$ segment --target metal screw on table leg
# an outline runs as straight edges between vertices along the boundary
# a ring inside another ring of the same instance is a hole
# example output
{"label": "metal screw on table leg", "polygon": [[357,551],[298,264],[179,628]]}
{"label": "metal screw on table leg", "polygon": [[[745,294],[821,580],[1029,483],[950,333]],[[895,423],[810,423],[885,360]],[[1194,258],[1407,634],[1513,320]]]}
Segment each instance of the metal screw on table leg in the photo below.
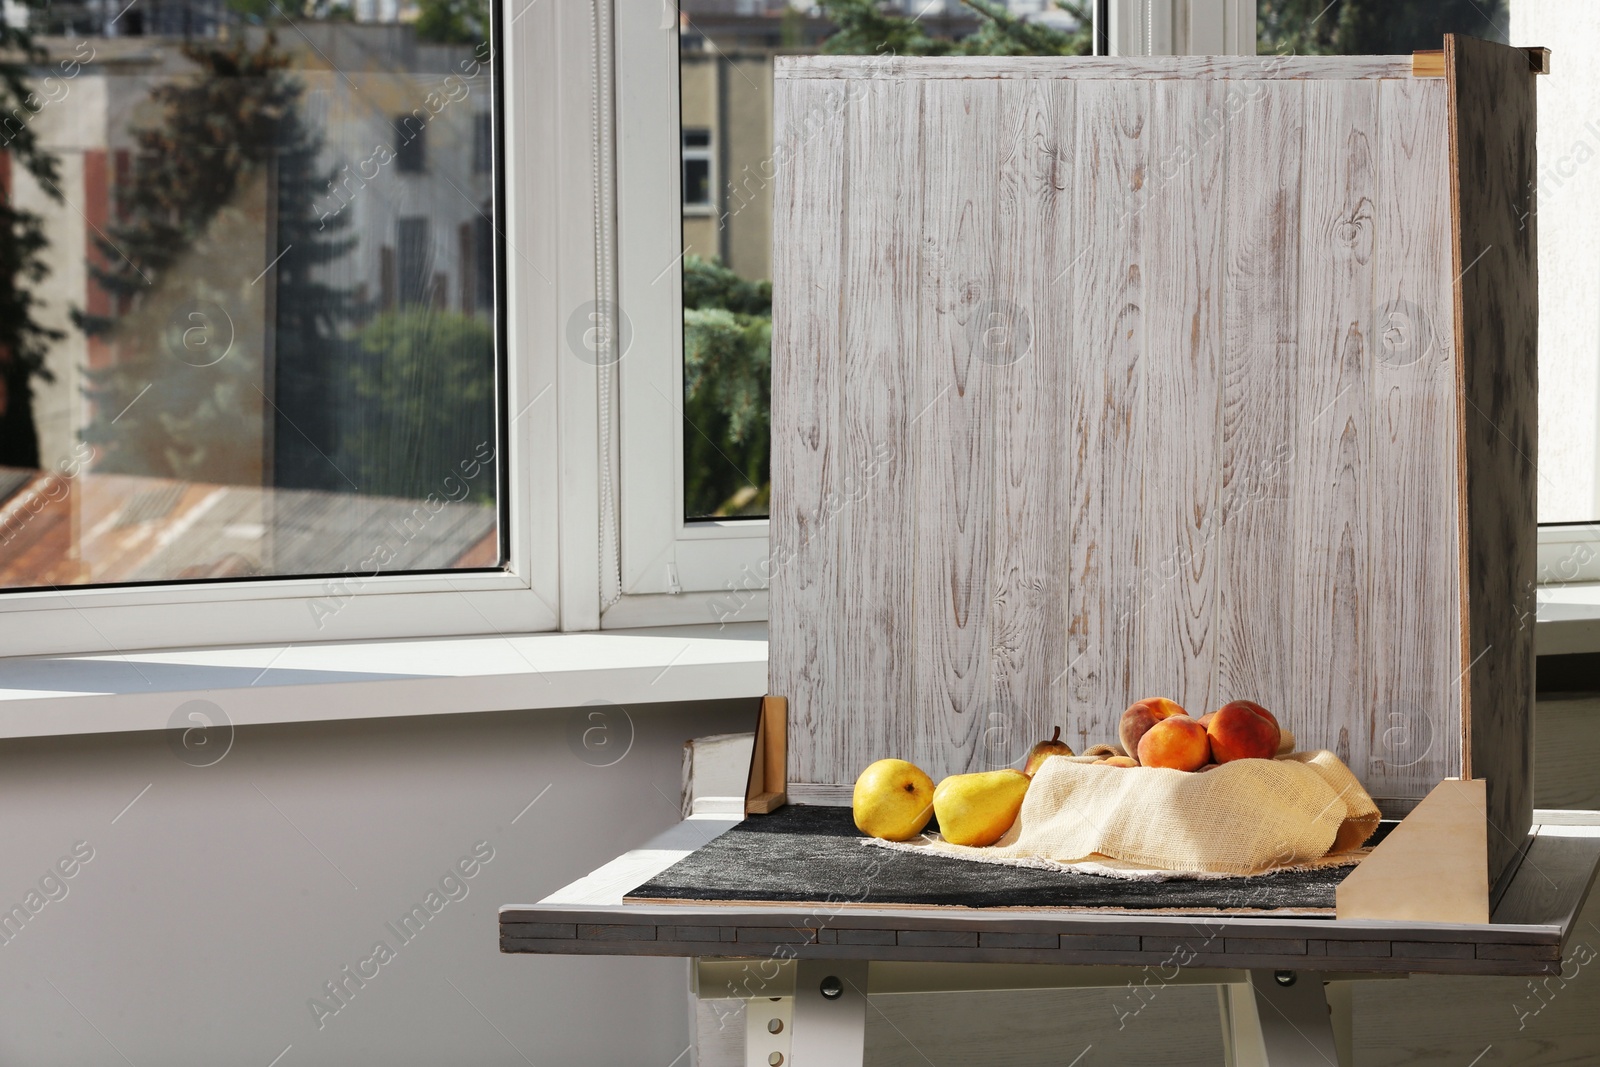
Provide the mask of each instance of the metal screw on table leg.
{"label": "metal screw on table leg", "polygon": [[794,1012],[789,1027],[790,1053],[784,1067],[862,1067],[864,1058],[869,964],[863,960],[800,960],[796,961]]}
{"label": "metal screw on table leg", "polygon": [[1271,972],[1251,971],[1251,983],[1260,1030],[1260,1052],[1243,1061],[1280,1067],[1329,1067],[1339,1062],[1339,1054],[1323,982],[1313,971],[1305,982],[1283,983],[1282,976],[1293,972]]}
{"label": "metal screw on table leg", "polygon": [[1275,972],[1274,977],[1279,986],[1288,987],[1294,985],[1297,977],[1295,972],[1288,970],[1280,970]]}

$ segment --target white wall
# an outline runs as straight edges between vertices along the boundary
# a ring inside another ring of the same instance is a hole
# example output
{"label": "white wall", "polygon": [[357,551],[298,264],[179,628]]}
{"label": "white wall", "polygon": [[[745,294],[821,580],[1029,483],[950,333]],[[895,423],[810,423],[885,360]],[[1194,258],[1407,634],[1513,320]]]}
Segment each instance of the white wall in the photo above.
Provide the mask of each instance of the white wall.
{"label": "white wall", "polygon": [[1600,214],[1594,207],[1600,200],[1600,69],[1592,60],[1600,46],[1600,7],[1591,0],[1512,0],[1509,32],[1512,44],[1552,48],[1551,74],[1537,81],[1538,169],[1536,193],[1539,255],[1540,325],[1538,484],[1540,522],[1585,522],[1600,519]]}
{"label": "white wall", "polygon": [[[81,840],[95,852],[37,913],[0,951],[0,1063],[158,1067],[266,1067],[291,1044],[278,1065],[579,1065],[669,1067],[689,1043],[686,966],[678,960],[501,955],[495,913],[503,903],[528,903],[677,822],[682,742],[691,737],[751,727],[753,703],[635,707],[633,748],[613,767],[590,767],[568,743],[585,724],[570,712],[509,713],[239,729],[227,757],[207,768],[181,762],[162,732],[0,742],[0,912],[18,903]],[[407,945],[387,929],[480,840],[495,854]],[[347,964],[354,968],[382,938],[396,956],[319,1029],[307,1002]]]}

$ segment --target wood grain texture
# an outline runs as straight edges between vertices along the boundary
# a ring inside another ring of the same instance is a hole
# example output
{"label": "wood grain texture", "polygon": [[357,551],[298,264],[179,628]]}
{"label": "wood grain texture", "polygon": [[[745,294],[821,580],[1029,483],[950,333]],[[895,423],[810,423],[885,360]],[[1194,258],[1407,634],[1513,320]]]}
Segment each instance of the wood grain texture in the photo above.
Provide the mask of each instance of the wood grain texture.
{"label": "wood grain texture", "polygon": [[778,57],[774,75],[781,80],[830,79],[888,79],[921,80],[977,79],[1052,79],[1089,81],[1164,80],[1194,81],[1203,80],[1410,79],[1413,73],[1411,56],[1288,56],[1092,57],[925,57],[808,55]]}
{"label": "wood grain texture", "polygon": [[1364,769],[1371,759],[1369,667],[1361,653],[1362,635],[1369,632],[1368,576],[1370,551],[1368,522],[1370,413],[1367,385],[1370,356],[1373,250],[1379,237],[1375,223],[1378,85],[1310,82],[1304,86],[1303,173],[1299,253],[1301,277],[1317,281],[1299,288],[1300,356],[1296,384],[1300,413],[1295,430],[1291,493],[1295,551],[1291,577],[1298,624],[1290,692],[1297,728],[1322,742],[1350,766]]}
{"label": "wood grain texture", "polygon": [[1593,858],[1597,851],[1596,837],[1600,837],[1600,826],[1540,826],[1509,887],[1494,910],[1494,921],[1512,924],[1547,924],[1572,929],[1590,894],[1596,873]]}
{"label": "wood grain texture", "polygon": [[[769,573],[771,645],[788,652],[774,663],[771,692],[788,697],[791,737],[819,737],[835,695],[841,631],[813,622],[839,611],[837,510],[845,505],[839,487],[841,391],[836,386],[844,364],[840,319],[843,235],[838,228],[809,225],[809,215],[817,203],[842,203],[845,157],[821,145],[842,145],[849,94],[843,84],[817,82],[797,85],[775,98],[776,155],[785,163],[776,172],[773,228],[785,237],[774,246],[773,284],[785,296],[773,304],[773,380],[771,418],[773,449],[784,461],[773,465],[776,498],[772,511]],[[832,769],[819,767],[816,746],[800,744],[789,751],[791,775],[807,780]]]}
{"label": "wood grain texture", "polygon": [[1487,833],[1483,781],[1444,780],[1336,887],[1337,913],[1340,919],[1359,918],[1419,922],[1488,923],[1490,915],[1490,887],[1487,878]]}
{"label": "wood grain texture", "polygon": [[1460,500],[1463,506],[1462,608],[1467,620],[1462,653],[1471,774],[1489,780],[1491,879],[1510,860],[1530,823],[1532,796],[1532,717],[1534,694],[1533,608],[1536,543],[1537,431],[1537,255],[1532,198],[1536,166],[1534,138],[1535,81],[1524,51],[1448,34],[1445,43],[1451,137],[1451,196],[1457,221],[1454,236],[1456,349],[1461,397],[1458,438],[1463,456]]}
{"label": "wood grain texture", "polygon": [[[1492,575],[1531,494],[1527,479],[1497,498],[1486,474],[1463,520],[1462,465],[1507,463],[1532,423],[1475,438],[1452,304],[1449,83],[1384,75],[1409,61],[1306,61],[1293,76],[1253,61],[894,60],[834,57],[783,61],[785,114],[824,114],[780,169],[774,333],[774,547],[771,691],[792,697],[791,795],[843,798],[863,765],[889,754],[917,760],[933,777],[1012,762],[1057,721],[1077,749],[1109,739],[1130,699],[1170,695],[1199,713],[1241,696],[1277,709],[1305,746],[1336,750],[1392,814],[1408,810],[1439,780],[1463,770],[1462,686],[1523,687],[1532,675],[1507,676],[1490,633],[1512,616],[1485,604],[1515,602],[1501,573],[1467,600],[1479,644],[1462,645],[1463,566]],[[1508,839],[1517,836],[1509,805],[1527,805],[1525,719],[1504,716],[1472,743],[1492,763],[1490,809]],[[1531,391],[1502,394],[1489,366],[1480,406],[1531,421]],[[1526,265],[1493,249],[1464,279],[1497,277]],[[1531,353],[1503,295],[1493,327]],[[1520,225],[1488,197],[1483,231]],[[1531,116],[1505,116],[1496,121],[1531,137]],[[1498,808],[1493,778],[1515,778]],[[1507,175],[1487,177],[1508,203]]]}
{"label": "wood grain texture", "polygon": [[1217,707],[1215,677],[1221,465],[1218,433],[1221,399],[1223,281],[1225,268],[1223,195],[1225,129],[1215,118],[1241,90],[1221,83],[1162,83],[1153,86],[1153,121],[1149,140],[1152,165],[1138,205],[1144,226],[1149,281],[1144,333],[1151,358],[1145,366],[1146,423],[1142,541],[1145,559],[1134,594],[1142,619],[1142,646],[1134,667],[1136,696],[1165,695],[1197,713]]}
{"label": "wood grain texture", "polygon": [[984,587],[992,614],[990,646],[991,700],[1007,729],[990,747],[992,766],[1004,762],[992,753],[1001,748],[1009,762],[1023,760],[1030,746],[1057,725],[1070,729],[1065,686],[1068,589],[1067,453],[1054,446],[1065,423],[1072,356],[1073,305],[1067,298],[1069,267],[1074,257],[1072,179],[1076,146],[1076,86],[1062,82],[1023,82],[998,85],[999,122],[1006,137],[1000,157],[995,302],[986,352],[993,404],[994,469],[991,573]]}
{"label": "wood grain texture", "polygon": [[993,194],[1001,148],[993,132],[1000,115],[997,87],[945,81],[915,87],[924,98],[917,143],[966,145],[965,152],[928,152],[923,173],[906,179],[922,189],[921,274],[917,277],[920,343],[913,357],[917,403],[908,415],[915,484],[914,564],[914,613],[906,619],[917,635],[911,648],[917,729],[912,746],[880,754],[904,756],[923,766],[942,763],[940,752],[968,758],[950,770],[984,770],[993,748],[990,715],[999,715],[989,699],[991,622],[989,604],[995,452],[990,367],[983,343],[991,330],[1006,328],[995,322],[997,205]]}
{"label": "wood grain texture", "polygon": [[1138,587],[1140,570],[1142,445],[1145,428],[1142,382],[1144,279],[1142,215],[1138,209],[1148,163],[1145,135],[1150,119],[1150,85],[1089,82],[1079,85],[1073,173],[1075,228],[1081,243],[1069,269],[1073,315],[1067,414],[1068,603],[1066,685],[1067,713],[1076,751],[1115,735],[1117,718],[1129,703],[1141,614],[1129,591]]}
{"label": "wood grain texture", "polygon": [[843,270],[839,324],[844,359],[832,384],[840,392],[839,458],[843,499],[838,515],[836,617],[852,621],[848,631],[840,631],[833,703],[808,749],[823,767],[862,766],[881,757],[918,751],[928,740],[917,718],[922,707],[913,687],[915,637],[908,622],[913,598],[917,463],[912,462],[910,425],[917,410],[919,258],[923,220],[923,141],[903,133],[916,128],[923,89],[915,83],[881,82],[847,102],[843,152],[847,162],[842,207]]}
{"label": "wood grain texture", "polygon": [[1301,162],[1304,87],[1293,83],[1252,82],[1245,87],[1249,102],[1228,129],[1226,163],[1229,179],[1222,204],[1228,243],[1224,285],[1220,500],[1221,504],[1217,699],[1250,699],[1283,710],[1299,737],[1299,711],[1288,704],[1300,606],[1294,602],[1292,574],[1290,494],[1296,425],[1307,414],[1297,407],[1299,351],[1299,255]]}
{"label": "wood grain texture", "polygon": [[1439,254],[1449,241],[1448,181],[1438,162],[1448,151],[1445,83],[1435,78],[1382,83],[1379,88],[1377,240],[1374,252],[1373,329],[1375,336],[1369,403],[1372,414],[1371,494],[1370,644],[1373,709],[1371,753],[1363,781],[1384,807],[1384,798],[1416,798],[1443,777],[1462,775],[1460,752],[1459,553],[1453,426],[1456,421],[1449,256]]}

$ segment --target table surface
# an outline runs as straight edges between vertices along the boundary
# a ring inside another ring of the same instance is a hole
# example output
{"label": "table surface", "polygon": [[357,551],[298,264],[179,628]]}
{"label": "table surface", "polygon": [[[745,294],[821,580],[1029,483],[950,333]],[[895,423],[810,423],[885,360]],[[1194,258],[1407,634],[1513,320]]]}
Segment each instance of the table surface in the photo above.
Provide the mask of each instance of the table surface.
{"label": "table surface", "polygon": [[1600,812],[1538,811],[1522,861],[1494,907],[1488,925],[1352,920],[1257,911],[1171,914],[1105,909],[996,908],[836,904],[626,903],[623,896],[739,823],[737,816],[694,816],[532,905],[505,905],[499,915],[502,951],[552,954],[854,958],[880,960],[1297,969],[1325,971],[1511,975],[1559,973],[1564,946],[1600,866]]}

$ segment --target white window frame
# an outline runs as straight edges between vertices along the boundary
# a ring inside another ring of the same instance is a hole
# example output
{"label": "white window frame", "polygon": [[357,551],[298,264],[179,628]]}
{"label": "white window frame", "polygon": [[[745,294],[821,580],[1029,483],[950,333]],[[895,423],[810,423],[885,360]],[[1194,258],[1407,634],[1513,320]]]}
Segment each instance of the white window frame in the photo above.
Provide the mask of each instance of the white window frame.
{"label": "white window frame", "polygon": [[507,339],[505,468],[508,563],[502,572],[377,574],[356,585],[301,578],[111,588],[73,587],[0,593],[0,652],[7,656],[107,652],[217,645],[299,643],[597,628],[598,623],[597,498],[594,479],[596,370],[581,358],[567,358],[567,321],[596,298],[595,90],[597,9],[587,4],[506,0],[496,62],[502,82],[504,173],[498,223],[506,239],[504,305]]}
{"label": "white window frame", "polygon": [[1105,15],[1107,22],[1105,34],[1111,56],[1198,55],[1254,55],[1257,51],[1257,19],[1256,0],[1108,0]]}
{"label": "white window frame", "polygon": [[733,520],[689,523],[684,520],[683,453],[681,126],[679,112],[679,25],[674,0],[616,0],[617,302],[631,327],[631,346],[617,365],[619,494],[616,585],[606,603],[601,625],[607,628],[679,622],[753,621],[766,618],[768,520]]}

